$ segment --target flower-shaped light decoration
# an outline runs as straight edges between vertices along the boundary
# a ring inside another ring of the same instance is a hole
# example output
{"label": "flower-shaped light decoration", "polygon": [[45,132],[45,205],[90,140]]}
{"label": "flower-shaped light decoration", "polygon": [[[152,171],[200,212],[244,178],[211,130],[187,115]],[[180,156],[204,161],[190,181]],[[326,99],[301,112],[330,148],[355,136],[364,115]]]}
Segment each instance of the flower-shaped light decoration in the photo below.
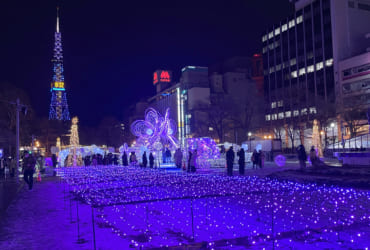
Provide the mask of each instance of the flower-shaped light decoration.
{"label": "flower-shaped light decoration", "polygon": [[202,137],[204,138],[188,138],[187,141],[190,150],[198,149],[197,150],[198,159],[206,160],[213,159],[219,159],[220,157],[220,151],[216,143],[213,139],[206,137]]}
{"label": "flower-shaped light decoration", "polygon": [[173,120],[169,118],[169,108],[167,108],[164,118],[159,112],[152,108],[148,108],[145,113],[145,120],[138,120],[132,123],[131,127],[131,131],[134,135],[138,137],[137,142],[139,145],[143,145],[147,147],[152,150],[155,150],[153,145],[157,145],[160,143],[167,146],[172,149],[178,148],[178,142],[174,135],[176,134],[176,124]]}

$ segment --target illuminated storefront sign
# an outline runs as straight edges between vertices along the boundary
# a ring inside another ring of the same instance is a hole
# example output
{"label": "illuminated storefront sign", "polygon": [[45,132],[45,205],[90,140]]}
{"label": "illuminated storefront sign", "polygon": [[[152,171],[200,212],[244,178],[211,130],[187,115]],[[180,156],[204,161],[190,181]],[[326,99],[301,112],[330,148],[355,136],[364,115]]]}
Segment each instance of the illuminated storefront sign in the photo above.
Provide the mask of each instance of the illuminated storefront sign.
{"label": "illuminated storefront sign", "polygon": [[159,82],[171,82],[171,75],[172,75],[170,71],[164,70],[158,70],[154,72],[153,77],[153,83],[154,85],[158,83]]}

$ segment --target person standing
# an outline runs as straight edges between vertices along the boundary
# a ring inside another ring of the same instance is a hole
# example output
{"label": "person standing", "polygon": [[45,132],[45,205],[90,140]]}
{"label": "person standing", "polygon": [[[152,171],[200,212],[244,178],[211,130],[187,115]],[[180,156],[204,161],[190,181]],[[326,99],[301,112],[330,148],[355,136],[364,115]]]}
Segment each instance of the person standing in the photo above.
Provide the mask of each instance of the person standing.
{"label": "person standing", "polygon": [[238,153],[239,159],[238,161],[239,165],[239,173],[240,175],[244,175],[245,167],[245,152],[243,148],[241,148]]}
{"label": "person standing", "polygon": [[29,188],[29,190],[32,190],[33,184],[33,176],[35,169],[36,162],[35,158],[26,151],[23,161],[23,167],[24,179],[27,184],[28,184]]}
{"label": "person standing", "polygon": [[233,165],[235,156],[234,153],[232,145],[227,152],[226,154],[227,168],[227,172],[228,176],[232,176],[233,172]]}
{"label": "person standing", "polygon": [[178,148],[175,152],[174,156],[175,160],[175,164],[177,168],[181,168],[182,159],[183,157],[182,152],[180,148]]}
{"label": "person standing", "polygon": [[265,153],[261,150],[259,150],[259,164],[260,168],[263,168],[264,166],[265,157]]}
{"label": "person standing", "polygon": [[300,165],[300,169],[303,170],[306,168],[306,161],[307,157],[306,153],[305,148],[303,145],[299,145],[297,149],[297,152]]}
{"label": "person standing", "polygon": [[257,150],[255,148],[252,154],[251,161],[252,159],[252,167],[253,169],[257,168],[258,156]]}
{"label": "person standing", "polygon": [[188,161],[188,165],[187,172],[190,172],[191,170],[191,165],[192,153],[190,149],[189,150]]}
{"label": "person standing", "polygon": [[147,162],[148,164],[147,159],[146,152],[145,150],[142,157],[142,161],[143,167],[147,167]]}
{"label": "person standing", "polygon": [[195,149],[192,154],[191,157],[190,164],[191,168],[191,172],[196,172],[196,167],[197,153],[197,149]]}
{"label": "person standing", "polygon": [[150,152],[149,157],[149,162],[150,168],[153,168],[154,166],[154,157],[152,153],[153,152]]}

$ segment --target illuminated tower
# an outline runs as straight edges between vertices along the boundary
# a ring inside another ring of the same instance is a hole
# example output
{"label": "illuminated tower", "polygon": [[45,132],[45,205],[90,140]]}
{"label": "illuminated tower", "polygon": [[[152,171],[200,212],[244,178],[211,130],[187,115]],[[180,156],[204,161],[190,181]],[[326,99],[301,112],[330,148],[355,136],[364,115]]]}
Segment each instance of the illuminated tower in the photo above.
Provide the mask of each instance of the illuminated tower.
{"label": "illuminated tower", "polygon": [[52,60],[53,64],[53,76],[51,84],[51,99],[49,117],[50,120],[70,120],[69,112],[68,107],[65,89],[64,82],[64,76],[62,47],[61,34],[59,28],[59,16],[58,12],[59,8],[57,8],[57,17],[55,37],[54,51],[54,55]]}

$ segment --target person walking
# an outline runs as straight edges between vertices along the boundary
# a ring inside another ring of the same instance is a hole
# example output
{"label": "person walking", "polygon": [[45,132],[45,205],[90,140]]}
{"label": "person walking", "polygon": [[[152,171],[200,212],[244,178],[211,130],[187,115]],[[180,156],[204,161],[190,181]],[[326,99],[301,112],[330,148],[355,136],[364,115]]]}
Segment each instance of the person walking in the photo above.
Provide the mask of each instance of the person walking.
{"label": "person walking", "polygon": [[238,161],[239,165],[239,173],[240,175],[244,175],[245,167],[245,152],[243,148],[241,148],[238,153],[239,159]]}
{"label": "person walking", "polygon": [[232,176],[233,172],[233,165],[235,156],[232,145],[227,152],[226,154],[227,168],[227,172],[228,176]]}
{"label": "person walking", "polygon": [[146,152],[145,150],[142,157],[142,161],[143,167],[147,167],[147,162],[148,164],[147,159]]}
{"label": "person walking", "polygon": [[149,157],[149,162],[150,168],[153,168],[154,166],[154,157],[152,153],[153,152],[150,152]]}
{"label": "person walking", "polygon": [[23,167],[24,181],[28,184],[29,188],[29,190],[32,190],[33,186],[33,176],[35,169],[36,161],[32,154],[30,155],[28,151],[26,151],[24,156],[23,163]]}
{"label": "person walking", "polygon": [[305,170],[306,166],[307,155],[306,154],[305,148],[302,144],[298,146],[297,151],[299,161],[300,165],[300,169],[303,170]]}

